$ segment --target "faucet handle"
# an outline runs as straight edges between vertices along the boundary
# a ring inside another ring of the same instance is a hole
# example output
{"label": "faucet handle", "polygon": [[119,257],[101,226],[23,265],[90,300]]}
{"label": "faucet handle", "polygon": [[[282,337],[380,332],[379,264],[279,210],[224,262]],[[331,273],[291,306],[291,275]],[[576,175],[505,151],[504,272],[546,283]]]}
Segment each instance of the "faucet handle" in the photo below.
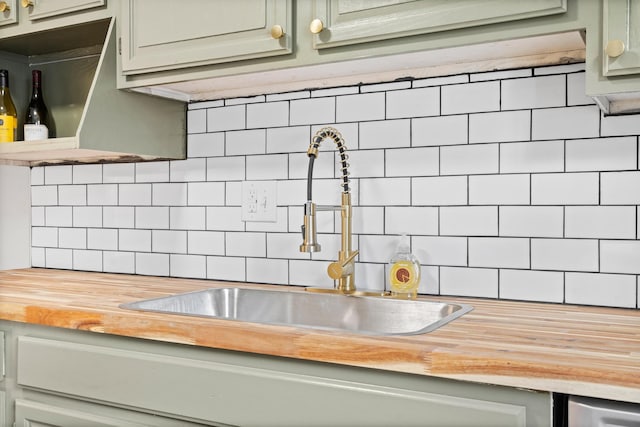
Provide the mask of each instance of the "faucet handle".
{"label": "faucet handle", "polygon": [[327,269],[328,274],[332,280],[337,280],[348,275],[352,273],[354,268],[353,261],[355,257],[360,253],[356,249],[349,257],[344,260],[330,263]]}

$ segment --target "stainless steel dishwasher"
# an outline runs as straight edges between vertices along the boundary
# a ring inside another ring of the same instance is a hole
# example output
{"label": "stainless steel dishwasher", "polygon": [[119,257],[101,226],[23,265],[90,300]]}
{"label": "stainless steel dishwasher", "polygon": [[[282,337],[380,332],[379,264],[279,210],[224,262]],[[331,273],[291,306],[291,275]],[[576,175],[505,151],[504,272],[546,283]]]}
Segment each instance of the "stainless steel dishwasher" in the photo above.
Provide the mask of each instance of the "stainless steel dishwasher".
{"label": "stainless steel dishwasher", "polygon": [[640,427],[640,404],[628,403],[598,399],[574,396],[570,396],[568,400],[568,427]]}

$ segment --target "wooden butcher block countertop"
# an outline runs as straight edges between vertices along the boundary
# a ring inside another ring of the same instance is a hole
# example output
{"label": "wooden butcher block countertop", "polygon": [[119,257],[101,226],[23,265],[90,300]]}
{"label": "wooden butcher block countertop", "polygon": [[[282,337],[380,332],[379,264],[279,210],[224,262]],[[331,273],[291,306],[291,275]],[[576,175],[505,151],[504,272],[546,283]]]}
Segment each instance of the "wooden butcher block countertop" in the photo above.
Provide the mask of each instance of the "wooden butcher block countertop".
{"label": "wooden butcher block countertop", "polygon": [[471,304],[474,310],[433,332],[415,336],[369,336],[282,326],[273,326],[213,319],[134,311],[118,308],[121,303],[214,287],[231,286],[251,287],[257,285],[199,280],[38,269],[24,269],[0,272],[0,318],[6,320],[223,349],[381,369],[541,390],[606,398],[640,403],[640,310],[574,306],[460,298],[441,298],[450,301]]}

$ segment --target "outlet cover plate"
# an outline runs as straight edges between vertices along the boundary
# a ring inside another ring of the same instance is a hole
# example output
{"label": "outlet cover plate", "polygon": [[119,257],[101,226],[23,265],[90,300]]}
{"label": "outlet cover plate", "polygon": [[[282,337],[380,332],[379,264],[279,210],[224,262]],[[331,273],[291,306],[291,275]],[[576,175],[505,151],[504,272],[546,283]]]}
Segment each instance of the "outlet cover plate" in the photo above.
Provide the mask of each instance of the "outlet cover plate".
{"label": "outlet cover plate", "polygon": [[242,184],[242,221],[255,222],[277,222],[276,199],[276,181],[244,181]]}

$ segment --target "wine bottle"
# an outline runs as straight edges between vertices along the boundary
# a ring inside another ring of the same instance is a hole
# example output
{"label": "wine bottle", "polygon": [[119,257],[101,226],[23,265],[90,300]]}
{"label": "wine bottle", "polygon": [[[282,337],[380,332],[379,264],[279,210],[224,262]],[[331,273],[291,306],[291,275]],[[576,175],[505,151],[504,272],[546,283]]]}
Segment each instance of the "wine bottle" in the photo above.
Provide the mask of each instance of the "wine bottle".
{"label": "wine bottle", "polygon": [[16,141],[17,131],[17,112],[10,93],[9,86],[9,78],[8,71],[3,69],[4,70],[0,70],[0,143],[7,143]]}
{"label": "wine bottle", "polygon": [[26,111],[24,126],[24,141],[41,140],[55,137],[53,123],[50,116],[42,95],[42,85],[41,80],[42,74],[40,70],[32,70],[32,93],[30,101]]}

